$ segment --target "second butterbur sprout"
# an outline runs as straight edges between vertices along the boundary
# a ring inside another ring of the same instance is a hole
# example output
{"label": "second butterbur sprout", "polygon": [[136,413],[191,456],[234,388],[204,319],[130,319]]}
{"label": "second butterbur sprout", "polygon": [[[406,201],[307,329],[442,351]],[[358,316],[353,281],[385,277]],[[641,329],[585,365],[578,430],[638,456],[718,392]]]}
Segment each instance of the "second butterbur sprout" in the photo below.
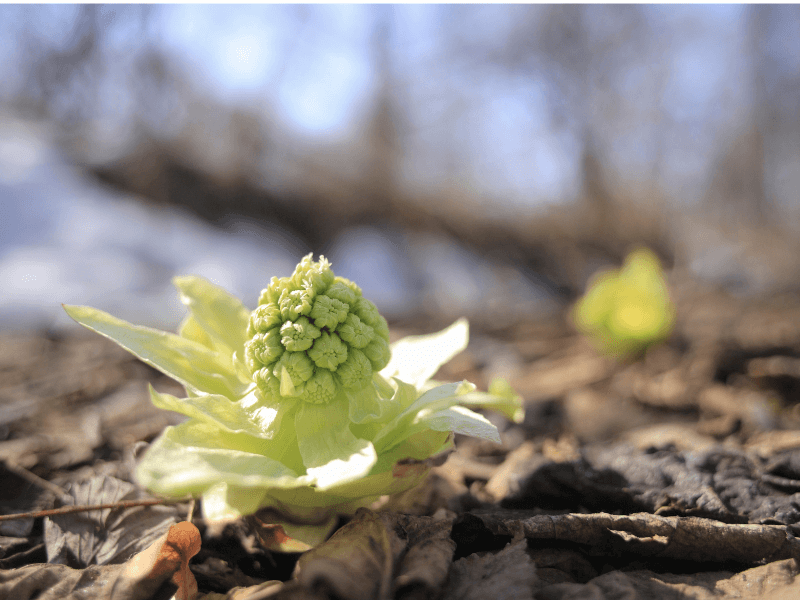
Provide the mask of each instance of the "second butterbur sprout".
{"label": "second butterbur sprout", "polygon": [[261,396],[272,399],[297,400],[318,404],[330,402],[340,389],[356,393],[371,381],[373,374],[387,366],[390,357],[388,325],[373,303],[362,296],[362,290],[350,280],[334,275],[329,262],[323,257],[316,263],[310,254],[304,257],[290,277],[274,277],[259,298],[259,305],[250,315],[244,359]]}
{"label": "second butterbur sprout", "polygon": [[618,357],[637,356],[650,346],[666,339],[674,326],[675,309],[670,297],[659,259],[650,249],[642,248],[628,254],[621,269],[599,273],[588,290],[575,306],[573,312],[574,321],[579,330],[586,334],[603,353]]}

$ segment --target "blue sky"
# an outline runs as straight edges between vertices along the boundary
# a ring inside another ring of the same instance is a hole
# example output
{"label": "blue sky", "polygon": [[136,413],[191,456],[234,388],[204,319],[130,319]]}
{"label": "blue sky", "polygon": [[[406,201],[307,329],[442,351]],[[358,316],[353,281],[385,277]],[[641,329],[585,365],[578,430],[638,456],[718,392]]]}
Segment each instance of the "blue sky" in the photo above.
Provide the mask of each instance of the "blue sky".
{"label": "blue sky", "polygon": [[369,7],[361,5],[337,6],[315,6],[308,11],[308,24],[297,23],[296,6],[260,5],[238,6],[234,9],[227,5],[172,5],[164,7],[158,30],[166,46],[176,53],[209,93],[230,104],[275,103],[285,118],[303,133],[319,135],[341,132],[353,126],[364,98],[369,94],[373,83],[372,67],[367,56],[371,23]]}

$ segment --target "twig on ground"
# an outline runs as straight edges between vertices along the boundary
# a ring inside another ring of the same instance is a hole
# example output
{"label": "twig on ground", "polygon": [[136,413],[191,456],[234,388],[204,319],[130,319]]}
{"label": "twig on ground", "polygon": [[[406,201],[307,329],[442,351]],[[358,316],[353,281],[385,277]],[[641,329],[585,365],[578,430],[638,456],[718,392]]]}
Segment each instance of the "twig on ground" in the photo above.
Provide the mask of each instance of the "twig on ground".
{"label": "twig on ground", "polygon": [[0,521],[6,521],[19,519],[43,517],[81,512],[96,510],[137,507],[138,506],[147,506],[185,503],[188,499],[173,500],[175,499],[148,499],[144,500],[135,500],[95,505],[65,506],[60,508],[23,513],[0,515]]}
{"label": "twig on ground", "polygon": [[10,460],[5,460],[5,467],[9,470],[33,484],[54,494],[63,502],[72,502],[72,497],[68,494],[59,486],[36,475],[27,469]]}

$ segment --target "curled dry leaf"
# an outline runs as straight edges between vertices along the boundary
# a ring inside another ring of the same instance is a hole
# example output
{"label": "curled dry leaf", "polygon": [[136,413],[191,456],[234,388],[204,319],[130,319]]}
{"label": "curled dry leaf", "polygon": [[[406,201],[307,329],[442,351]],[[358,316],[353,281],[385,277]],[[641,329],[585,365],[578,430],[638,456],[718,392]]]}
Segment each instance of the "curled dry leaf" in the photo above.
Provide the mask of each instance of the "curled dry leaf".
{"label": "curled dry leaf", "polygon": [[[781,523],[787,525],[800,521],[800,510],[793,496],[800,483],[788,480],[800,479],[800,473],[797,469],[772,466],[782,459],[790,461],[791,451],[774,455],[769,463],[760,457],[732,448],[715,447],[701,452],[687,452],[668,447],[637,448],[627,444],[587,446],[579,458],[565,462],[542,461],[536,456],[527,463],[523,460],[512,475],[503,482],[492,482],[492,491],[508,491],[501,504],[508,508],[526,508],[534,506],[576,511],[581,507],[598,512],[650,512],[665,516],[691,516],[709,518],[731,523]],[[506,483],[505,488],[496,483]]]}
{"label": "curled dry leaf", "polygon": [[677,598],[691,598],[695,600],[717,600],[731,598],[749,598],[763,600],[789,600],[800,597],[800,579],[798,575],[798,566],[792,558],[745,570],[737,574],[721,571],[686,574],[671,574],[657,573],[647,570],[623,571],[612,571],[594,578],[586,583],[560,583],[546,586],[537,591],[536,598],[540,600],[572,600],[576,598],[591,598],[595,600],[610,600],[620,598],[628,600],[673,600]]}
{"label": "curled dry leaf", "polygon": [[264,523],[255,517],[251,517],[258,540],[261,547],[269,551],[284,552],[304,552],[310,550],[311,546],[288,535],[281,524],[276,524]]}
{"label": "curled dry leaf", "polygon": [[407,548],[395,572],[396,576],[394,584],[397,598],[408,600],[434,597],[438,594],[446,580],[452,561],[456,546],[450,535],[454,518],[446,517],[441,519],[425,517],[415,517],[399,514],[393,515],[396,520],[395,531],[403,532],[407,541]]}
{"label": "curled dry leaf", "polygon": [[522,530],[528,539],[570,541],[586,546],[594,553],[627,551],[643,556],[702,562],[735,563],[750,565],[800,556],[800,542],[784,525],[731,524],[695,517],[663,517],[645,513],[629,515],[613,515],[605,513],[582,514],[542,515],[519,518],[522,510],[510,515],[506,510],[462,515],[459,525],[476,520],[495,535],[513,535]]}
{"label": "curled dry leaf", "polygon": [[[264,593],[277,598],[346,598],[350,600],[396,598],[410,599],[436,597],[444,586],[456,545],[450,538],[451,520],[386,513],[379,514],[365,508],[358,510],[353,520],[336,532],[329,540],[302,555],[298,562],[295,580]],[[256,597],[268,597],[259,593]]]}
{"label": "curled dry leaf", "polygon": [[170,527],[169,531],[156,543],[127,563],[123,572],[123,576],[129,578],[143,577],[148,578],[172,577],[172,581],[179,587],[175,595],[176,600],[192,600],[197,594],[198,590],[196,581],[189,568],[189,560],[198,553],[201,547],[201,539],[200,534],[196,526],[189,522],[181,522]]}
{"label": "curled dry leaf", "polygon": [[498,600],[522,600],[533,597],[534,586],[537,580],[536,566],[526,552],[527,544],[526,539],[522,538],[512,542],[497,554],[488,553],[484,555],[474,554],[457,560],[450,569],[450,575],[442,600],[480,600],[486,598],[492,598]]}
{"label": "curled dry leaf", "polygon": [[197,584],[188,566],[189,560],[199,551],[201,544],[200,534],[195,526],[186,521],[174,525],[160,538],[145,550],[121,565],[92,566],[81,570],[58,564],[37,564],[0,572],[0,598],[24,600],[150,600],[169,579],[178,589],[174,596],[178,600],[193,600],[197,594]]}
{"label": "curled dry leaf", "polygon": [[[32,512],[38,510],[51,508],[53,504],[53,494],[49,491],[24,478],[20,469],[11,467],[7,464],[11,458],[3,455],[3,451],[0,446],[0,481],[4,482],[0,490],[0,515],[7,515]],[[0,536],[7,537],[25,537],[31,534],[34,523],[34,518],[27,518],[4,521],[0,521]],[[11,442],[0,442],[1,446]],[[8,408],[4,404],[3,411]]]}
{"label": "curled dry leaf", "polygon": [[394,563],[404,548],[404,541],[397,537],[377,513],[360,508],[354,519],[334,534],[326,543],[303,555],[298,563],[297,578],[304,587],[329,590],[331,595],[356,600],[370,600],[374,598],[387,598],[391,589]]}

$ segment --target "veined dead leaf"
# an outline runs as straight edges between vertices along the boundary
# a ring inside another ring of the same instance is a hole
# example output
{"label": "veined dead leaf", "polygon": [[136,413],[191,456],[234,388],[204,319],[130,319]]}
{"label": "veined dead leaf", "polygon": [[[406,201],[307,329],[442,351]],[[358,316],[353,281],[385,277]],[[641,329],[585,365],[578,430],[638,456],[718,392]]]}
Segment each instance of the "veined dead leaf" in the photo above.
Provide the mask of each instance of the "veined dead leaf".
{"label": "veined dead leaf", "polygon": [[[45,522],[45,541],[49,563],[64,564],[74,568],[83,568],[93,565],[118,564],[126,561],[161,537],[168,528],[181,520],[176,505],[167,506],[129,507],[110,508],[46,517]],[[141,495],[134,484],[106,475],[93,477],[86,481],[69,485],[66,490],[74,505],[94,505],[140,499]]]}
{"label": "veined dead leaf", "polygon": [[178,588],[174,597],[178,600],[194,600],[197,595],[197,583],[188,566],[190,559],[201,549],[201,535],[194,525],[188,522],[182,522],[174,525],[157,541],[122,565],[91,566],[85,569],[76,569],[60,564],[37,564],[0,572],[0,598],[12,598],[16,600],[138,600],[150,600],[169,579]]}

